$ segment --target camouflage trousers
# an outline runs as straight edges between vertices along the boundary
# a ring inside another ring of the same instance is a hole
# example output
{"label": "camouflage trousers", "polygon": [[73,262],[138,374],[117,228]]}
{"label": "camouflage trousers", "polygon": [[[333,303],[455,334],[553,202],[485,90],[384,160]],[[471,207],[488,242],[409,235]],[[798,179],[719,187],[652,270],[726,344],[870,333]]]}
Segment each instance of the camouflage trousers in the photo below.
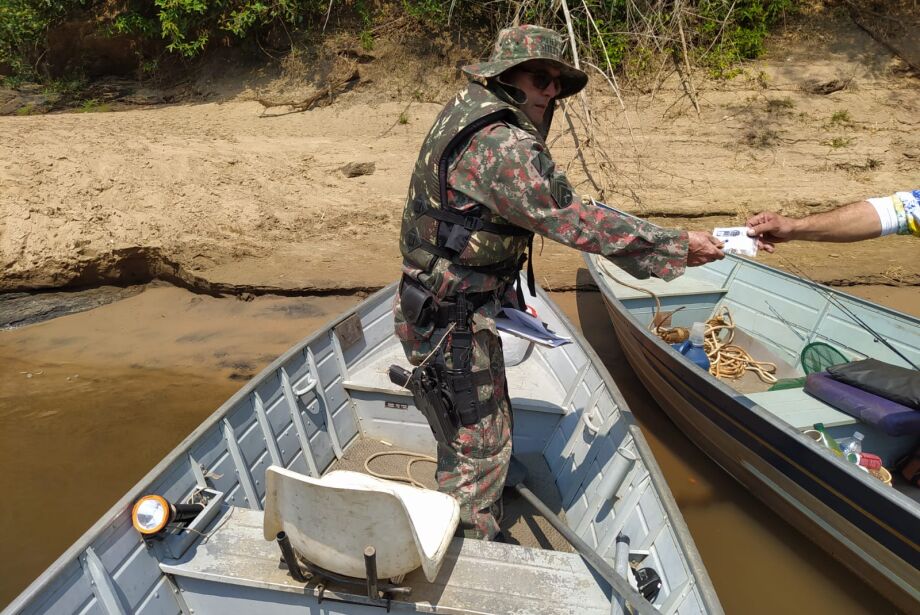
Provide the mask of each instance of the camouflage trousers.
{"label": "camouflage trousers", "polygon": [[[471,364],[474,372],[490,370],[492,375],[491,383],[477,387],[478,400],[487,401],[494,397],[498,402],[499,410],[475,423],[461,427],[448,446],[438,444],[436,478],[439,490],[454,497],[459,502],[461,528],[466,537],[492,539],[499,531],[499,521],[496,514],[497,504],[501,498],[510,461],[512,448],[512,417],[505,376],[501,339],[488,330],[474,332]],[[419,329],[405,322],[396,302],[396,332],[411,364],[418,365],[431,352],[446,330]],[[442,346],[448,366],[452,366],[449,335]]]}

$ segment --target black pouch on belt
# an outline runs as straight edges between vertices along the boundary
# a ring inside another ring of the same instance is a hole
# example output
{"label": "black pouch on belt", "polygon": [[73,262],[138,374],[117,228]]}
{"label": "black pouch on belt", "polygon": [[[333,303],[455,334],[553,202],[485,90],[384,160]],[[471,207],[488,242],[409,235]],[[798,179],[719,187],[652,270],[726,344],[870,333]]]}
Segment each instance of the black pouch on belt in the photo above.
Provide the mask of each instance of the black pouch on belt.
{"label": "black pouch on belt", "polygon": [[479,407],[478,393],[472,370],[469,363],[472,352],[473,334],[466,326],[460,330],[459,326],[453,333],[451,341],[451,351],[453,356],[454,368],[445,370],[453,395],[453,399],[461,424],[466,425],[474,424],[481,418]]}
{"label": "black pouch on belt", "polygon": [[416,282],[404,276],[399,288],[400,296],[400,303],[403,314],[409,323],[417,326],[424,327],[430,322],[433,312],[434,299],[433,295]]}

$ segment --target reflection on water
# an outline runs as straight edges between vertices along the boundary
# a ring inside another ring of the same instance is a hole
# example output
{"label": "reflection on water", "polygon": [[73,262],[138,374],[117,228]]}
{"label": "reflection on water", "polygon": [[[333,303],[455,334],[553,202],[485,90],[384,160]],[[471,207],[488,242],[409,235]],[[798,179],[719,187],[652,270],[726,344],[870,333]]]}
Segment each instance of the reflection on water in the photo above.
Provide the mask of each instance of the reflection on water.
{"label": "reflection on water", "polygon": [[896,609],[862,580],[837,562],[763,505],[686,438],[657,405],[630,367],[620,348],[600,294],[596,292],[554,293],[553,299],[577,325],[608,368],[641,426],[688,526],[726,613],[763,614],[791,613],[832,614],[897,613]]}
{"label": "reflection on water", "polygon": [[[90,311],[0,334],[0,493],[12,494],[13,505],[0,507],[0,524],[4,529],[0,547],[0,606],[12,599],[187,435],[245,382],[290,346],[359,301],[360,297],[260,298],[250,302],[196,296],[175,288],[153,288],[135,297]],[[552,296],[583,331],[612,373],[639,420],[682,511],[727,613],[892,613],[896,610],[859,580],[761,505],[690,443],[651,400],[621,354],[598,293],[556,293]]]}

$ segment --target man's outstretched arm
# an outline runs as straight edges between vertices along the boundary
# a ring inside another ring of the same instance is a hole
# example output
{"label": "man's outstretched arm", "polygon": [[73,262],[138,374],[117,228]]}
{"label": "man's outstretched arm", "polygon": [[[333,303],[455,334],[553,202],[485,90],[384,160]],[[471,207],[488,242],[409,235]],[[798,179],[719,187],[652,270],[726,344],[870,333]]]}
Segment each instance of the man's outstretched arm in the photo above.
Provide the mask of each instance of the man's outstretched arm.
{"label": "man's outstretched arm", "polygon": [[889,197],[874,198],[848,204],[832,211],[816,214],[799,219],[794,219],[769,211],[759,213],[748,220],[749,235],[758,237],[758,245],[771,253],[774,248],[773,244],[793,240],[802,240],[832,242],[851,242],[869,239],[892,233],[920,235],[920,191],[897,193]]}
{"label": "man's outstretched arm", "polygon": [[685,267],[700,265],[723,258],[722,243],[707,233],[663,228],[618,211],[583,202],[571,189],[566,178],[544,152],[544,145],[526,133],[503,124],[496,124],[477,133],[451,170],[449,195],[459,196],[483,205],[509,222],[581,251],[600,254],[612,260],[636,277],[643,278],[654,275],[668,281],[683,274]]}
{"label": "man's outstretched arm", "polygon": [[812,215],[799,219],[790,218],[771,211],[762,212],[750,218],[746,223],[750,227],[748,234],[752,236],[762,236],[764,247],[768,252],[773,250],[771,244],[794,240],[800,240],[834,242],[852,242],[880,236],[882,227],[875,209],[867,200],[846,205],[835,210]]}

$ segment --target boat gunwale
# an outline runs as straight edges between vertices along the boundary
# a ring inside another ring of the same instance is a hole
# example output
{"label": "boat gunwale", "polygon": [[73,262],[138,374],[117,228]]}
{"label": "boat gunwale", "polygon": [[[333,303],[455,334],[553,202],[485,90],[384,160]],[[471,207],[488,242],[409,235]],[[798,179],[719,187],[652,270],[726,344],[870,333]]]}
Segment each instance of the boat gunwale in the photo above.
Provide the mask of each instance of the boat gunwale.
{"label": "boat gunwale", "polygon": [[[806,467],[803,461],[811,460],[837,471],[833,483],[849,479],[848,486],[855,478],[857,485],[869,489],[872,494],[881,498],[891,507],[915,519],[919,516],[911,510],[918,505],[904,494],[885,485],[853,467],[851,463],[836,457],[822,454],[820,449],[789,424],[725,383],[707,373],[695,374],[689,360],[647,329],[614,294],[608,281],[594,259],[585,254],[585,261],[608,306],[616,311],[638,335],[637,339],[651,345],[659,354],[663,353],[672,364],[690,373],[695,380],[714,390],[733,404],[742,406],[753,414],[756,419],[766,424],[799,448],[794,457],[726,411],[714,400],[709,400],[708,406],[734,424],[734,428],[747,432],[750,438],[758,439],[761,446],[829,493],[836,500],[847,506],[861,518],[869,521],[905,546],[917,551],[917,543],[910,540],[909,535],[892,527],[853,501],[847,490],[821,479],[813,467]],[[824,501],[834,512],[854,525],[897,557],[903,558],[858,523],[851,519],[828,501]],[[739,259],[735,266],[748,263],[769,271],[780,273],[799,283],[810,285],[821,285],[746,259]],[[772,467],[777,466],[743,441],[739,443]],[[681,386],[690,389],[702,398],[707,398],[689,381],[681,378]],[[805,489],[797,478],[778,467],[777,471]],[[717,428],[731,438],[738,439],[722,425],[715,421]],[[697,408],[696,412],[713,421],[703,410]],[[860,300],[872,307],[888,308]],[[800,457],[801,452],[809,454],[807,458]],[[903,315],[909,320],[916,320],[908,315]],[[653,364],[650,368],[661,373]],[[881,506],[880,502],[872,502],[876,506]]]}
{"label": "boat gunwale", "polygon": [[[394,293],[399,281],[389,284],[363,300],[355,307],[333,317],[310,334],[294,344],[252,378],[197,426],[104,513],[76,540],[2,610],[2,615],[19,612],[30,603],[40,598],[42,592],[52,584],[60,573],[79,558],[103,532],[129,510],[132,503],[159,478],[167,473],[174,464],[180,462],[196,441],[217,425],[235,405],[296,354],[357,312],[362,306],[371,309]],[[674,538],[683,556],[705,611],[716,614],[724,612],[713,585],[681,512],[658,464],[626,401],[603,362],[581,333],[541,287],[537,287],[537,296],[547,304],[597,370],[616,405],[622,412],[641,458],[647,469],[665,514],[674,533]]]}
{"label": "boat gunwale", "polygon": [[305,347],[327,333],[335,326],[356,313],[357,307],[371,304],[392,293],[399,282],[393,282],[366,298],[353,309],[339,314],[329,320],[314,332],[294,344],[251,379],[199,424],[114,504],[9,604],[5,607],[0,615],[17,612],[33,600],[38,598],[40,592],[70,563],[79,559],[79,555],[84,552],[101,533],[129,509],[131,504],[159,477],[165,474],[173,464],[182,460],[182,456],[188,452],[195,441],[220,422],[235,405],[248,394],[252,393],[263,380]]}
{"label": "boat gunwale", "polygon": [[536,290],[539,297],[553,310],[555,315],[568,330],[569,334],[576,341],[591,363],[596,368],[615,403],[628,423],[628,430],[632,434],[636,447],[655,487],[666,516],[670,521],[675,534],[675,538],[687,562],[689,574],[693,576],[705,611],[711,613],[724,613],[710,578],[692,536],[661,469],[634,415],[609,371],[593,347],[556,304],[547,295],[546,291],[538,286]]}

